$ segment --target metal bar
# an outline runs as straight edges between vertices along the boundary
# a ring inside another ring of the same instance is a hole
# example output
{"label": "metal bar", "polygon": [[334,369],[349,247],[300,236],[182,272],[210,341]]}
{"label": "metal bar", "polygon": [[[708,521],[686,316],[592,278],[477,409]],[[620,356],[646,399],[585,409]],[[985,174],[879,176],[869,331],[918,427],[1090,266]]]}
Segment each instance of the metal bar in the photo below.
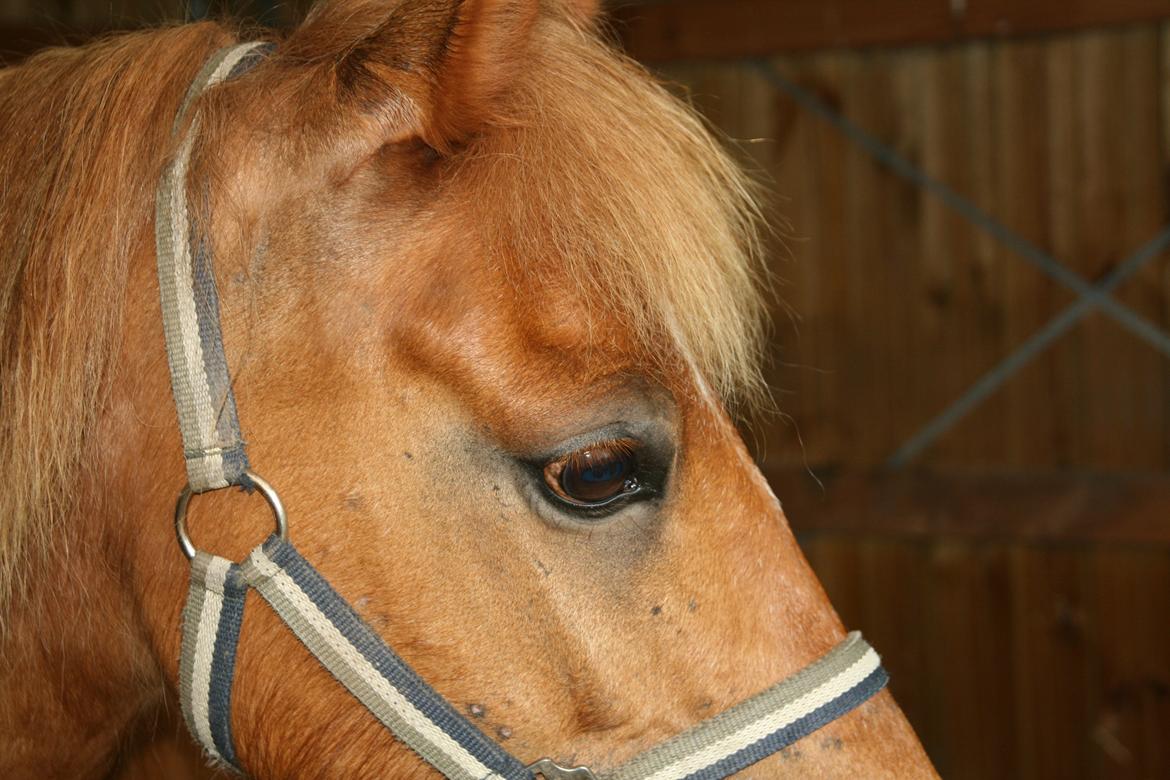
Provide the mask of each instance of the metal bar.
{"label": "metal bar", "polygon": [[211,10],[210,5],[210,0],[188,0],[187,5],[186,16],[188,21],[199,21],[208,18]]}
{"label": "metal bar", "polygon": [[933,195],[1040,270],[1104,311],[1133,333],[1170,359],[1170,335],[1088,282],[1064,265],[945,184],[926,173],[878,139],[833,109],[817,96],[786,78],[769,61],[751,60],[753,66],[768,83],[790,96],[795,102],[832,125],[846,137],[868,152],[880,163],[898,175],[914,183]]}
{"label": "metal bar", "polygon": [[[1093,300],[1082,297],[1066,308],[995,366],[980,377],[968,390],[905,442],[886,462],[887,468],[896,469],[904,467],[951,429],[974,408],[998,389],[1013,375],[1096,307]],[[1113,269],[1096,287],[1103,293],[1110,292],[1144,265],[1170,246],[1170,227]]]}

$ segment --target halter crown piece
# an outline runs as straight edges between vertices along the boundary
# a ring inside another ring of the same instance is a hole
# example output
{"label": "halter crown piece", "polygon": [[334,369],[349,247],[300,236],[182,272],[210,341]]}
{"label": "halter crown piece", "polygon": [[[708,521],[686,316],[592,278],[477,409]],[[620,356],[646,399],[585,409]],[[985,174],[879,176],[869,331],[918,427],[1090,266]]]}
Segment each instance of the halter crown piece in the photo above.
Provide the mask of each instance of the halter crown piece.
{"label": "halter crown piece", "polygon": [[[191,224],[186,202],[187,172],[200,119],[196,113],[160,183],[156,203],[157,262],[167,353],[189,480],[177,503],[175,523],[181,547],[191,562],[189,596],[184,609],[179,677],[182,709],[188,728],[213,759],[240,771],[231,730],[232,690],[236,652],[247,590],[253,587],[324,667],[397,738],[447,778],[463,780],[633,780],[704,780],[727,777],[778,751],[856,708],[885,686],[888,678],[875,651],[855,632],[821,658],[780,683],[602,774],[585,767],[565,768],[546,758],[527,766],[486,735],[423,680],[374,632],[289,541],[284,508],[272,486],[250,471],[223,348],[210,244]],[[276,532],[239,564],[195,549],[185,531],[185,514],[192,494],[233,486],[259,490],[276,517]],[[273,46],[254,42],[225,48],[214,55],[191,85],[174,126],[178,134],[188,111],[202,92],[257,65]]]}

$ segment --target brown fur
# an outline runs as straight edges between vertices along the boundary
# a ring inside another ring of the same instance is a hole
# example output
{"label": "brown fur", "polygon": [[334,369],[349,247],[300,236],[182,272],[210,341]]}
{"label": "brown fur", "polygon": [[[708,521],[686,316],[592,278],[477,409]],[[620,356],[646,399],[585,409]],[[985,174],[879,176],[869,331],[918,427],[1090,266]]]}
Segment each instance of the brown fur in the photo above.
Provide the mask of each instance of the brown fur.
{"label": "brown fur", "polygon": [[[792,673],[838,641],[843,631],[714,392],[730,399],[759,385],[754,361],[761,328],[756,218],[746,182],[693,115],[591,33],[591,3],[526,0],[339,0],[321,5],[268,62],[198,102],[203,122],[189,191],[216,249],[226,343],[253,462],[289,504],[294,542],[407,660],[458,707],[479,707],[486,728],[523,759],[548,754],[605,768]],[[204,24],[119,38],[83,50],[45,54],[0,79],[3,282],[3,529],[0,569],[7,573],[0,685],[0,776],[102,776],[128,739],[173,702],[185,568],[166,520],[183,472],[163,353],[151,241],[153,184],[173,147],[169,123],[193,74],[232,31]],[[419,777],[430,774],[347,696],[263,605],[251,599],[240,645],[234,723],[242,762],[259,777]],[[538,498],[519,461],[537,460],[563,442],[616,422],[644,427],[675,452],[666,497],[588,527],[573,524]],[[930,777],[929,762],[887,693],[818,733],[797,760],[774,759],[751,770],[752,776]],[[197,544],[237,559],[266,534],[270,520],[258,502],[224,492],[198,498],[193,525]]]}

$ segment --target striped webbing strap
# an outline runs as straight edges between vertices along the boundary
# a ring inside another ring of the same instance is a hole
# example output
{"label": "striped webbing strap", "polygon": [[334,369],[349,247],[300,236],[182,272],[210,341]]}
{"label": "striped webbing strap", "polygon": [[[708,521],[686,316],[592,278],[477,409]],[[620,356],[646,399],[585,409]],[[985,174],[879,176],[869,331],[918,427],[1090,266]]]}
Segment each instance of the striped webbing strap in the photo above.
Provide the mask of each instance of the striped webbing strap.
{"label": "striped webbing strap", "polygon": [[727,777],[779,751],[852,710],[870,698],[886,685],[888,678],[877,654],[857,632],[853,632],[824,656],[785,680],[636,757],[605,777],[609,780],[712,780]]}
{"label": "striped webbing strap", "polygon": [[[547,759],[527,767],[467,719],[411,669],[286,540],[275,534],[239,565],[202,552],[195,552],[183,620],[179,686],[182,710],[189,729],[215,761],[238,768],[231,726],[233,672],[247,589],[254,588],[317,659],[379,722],[444,776],[458,780],[518,780],[598,777],[588,769],[563,770]],[[174,161],[166,170],[158,191],[156,219],[159,277],[168,356],[191,488],[195,493],[234,485],[252,486],[224,353],[210,247],[192,226],[187,206],[187,173],[199,121],[192,117]],[[886,684],[887,676],[875,651],[855,632],[819,660],[784,681],[600,776],[604,780],[702,780],[726,777],[786,747],[865,702]],[[188,108],[203,90],[252,66],[264,55],[267,44],[250,43],[223,49],[206,64],[187,94],[175,126],[178,133]]]}
{"label": "striped webbing strap", "polygon": [[[156,197],[156,257],[168,361],[184,450],[189,485],[195,493],[246,483],[247,459],[223,347],[218,300],[209,241],[192,228],[187,189],[187,176],[200,119],[197,113],[191,118],[175,157],[162,176]],[[182,130],[184,121],[195,99],[208,88],[252,67],[264,56],[270,44],[250,43],[222,49],[205,64],[186,94],[173,128],[176,134]]]}
{"label": "striped webbing strap", "polygon": [[[190,727],[212,756],[231,761],[230,700],[223,686],[230,688],[240,613],[227,608],[228,596],[221,596],[225,581],[236,587],[242,609],[242,587],[254,587],[318,661],[383,725],[444,776],[458,780],[530,780],[534,772],[498,745],[415,673],[289,543],[274,535],[237,567],[221,559],[197,556],[185,619],[180,689],[184,696],[199,696],[197,707],[183,701]],[[888,678],[875,651],[855,632],[821,658],[780,683],[640,755],[600,778],[607,780],[704,780],[727,777],[778,751],[856,708],[884,687]]]}
{"label": "striped webbing strap", "polygon": [[239,567],[222,558],[199,552],[192,561],[188,598],[184,609],[179,681],[181,709],[189,729],[213,759],[237,767],[231,728],[231,689],[235,665],[235,654],[242,622],[247,585],[242,579]]}

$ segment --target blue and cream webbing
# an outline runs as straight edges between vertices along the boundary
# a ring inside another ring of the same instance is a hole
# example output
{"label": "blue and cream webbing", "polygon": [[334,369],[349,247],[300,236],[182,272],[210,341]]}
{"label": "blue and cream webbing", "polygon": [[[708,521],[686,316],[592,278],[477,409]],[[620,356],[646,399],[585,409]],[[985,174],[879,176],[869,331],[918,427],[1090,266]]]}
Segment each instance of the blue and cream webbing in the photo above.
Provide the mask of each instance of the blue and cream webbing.
{"label": "blue and cream webbing", "polygon": [[[211,253],[207,238],[192,229],[187,197],[187,174],[200,121],[197,113],[192,118],[175,157],[162,176],[156,198],[156,257],[168,361],[178,416],[190,489],[197,493],[246,483],[247,460],[224,351]],[[188,90],[175,122],[174,131],[179,132],[193,102],[208,88],[255,65],[271,47],[267,43],[250,43],[220,50],[205,65]]]}
{"label": "blue and cream webbing", "polygon": [[180,661],[180,698],[183,715],[189,729],[212,757],[231,766],[237,766],[231,729],[231,688],[234,675],[235,659],[247,588],[240,575],[240,567],[226,560],[200,551],[192,561],[189,592],[183,615],[183,631]]}
{"label": "blue and cream webbing", "polygon": [[[887,676],[875,651],[854,632],[820,659],[767,690],[604,773],[595,774],[587,768],[563,769],[547,758],[529,766],[514,757],[461,714],[402,660],[281,534],[275,534],[239,564],[185,547],[192,559],[188,600],[184,610],[179,685],[183,715],[191,732],[214,760],[238,768],[231,726],[231,698],[236,654],[247,589],[255,589],[321,664],[393,734],[445,777],[461,780],[521,780],[601,777],[605,780],[704,780],[727,777],[778,751],[856,708],[887,684]],[[158,189],[156,220],[159,278],[168,357],[192,493],[236,485],[270,491],[266,483],[250,473],[224,353],[210,251],[207,240],[193,230],[187,207],[187,173],[199,121],[196,113]],[[204,90],[257,64],[270,46],[252,43],[223,49],[204,67],[185,98],[175,130],[182,130],[186,112]]]}

